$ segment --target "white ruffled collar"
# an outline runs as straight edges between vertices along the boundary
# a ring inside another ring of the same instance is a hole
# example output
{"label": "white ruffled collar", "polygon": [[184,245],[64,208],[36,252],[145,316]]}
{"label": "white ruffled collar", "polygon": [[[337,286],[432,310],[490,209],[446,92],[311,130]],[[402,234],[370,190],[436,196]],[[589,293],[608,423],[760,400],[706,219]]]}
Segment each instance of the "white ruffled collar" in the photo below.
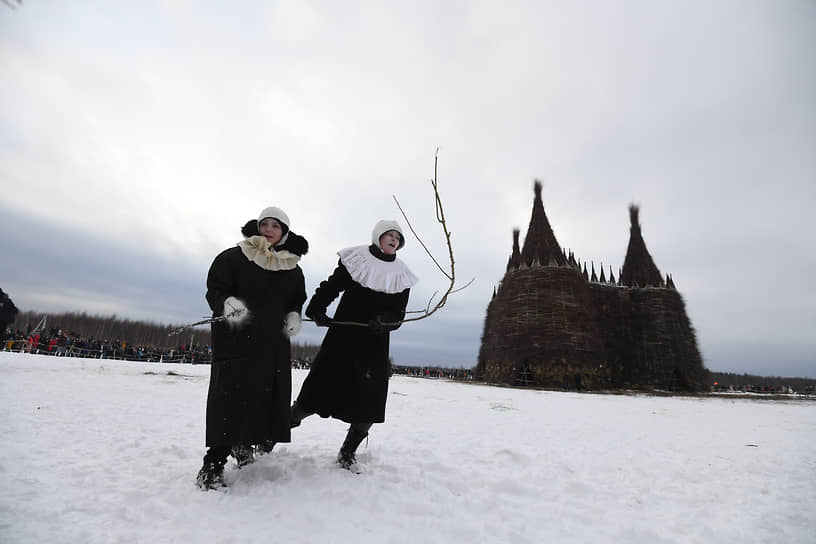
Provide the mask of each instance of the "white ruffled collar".
{"label": "white ruffled collar", "polygon": [[264,236],[255,235],[247,238],[237,244],[241,249],[246,258],[264,269],[272,271],[287,270],[295,268],[301,257],[286,250],[276,251],[269,247],[269,243]]}
{"label": "white ruffled collar", "polygon": [[341,263],[345,266],[353,280],[364,287],[380,292],[391,294],[399,293],[415,285],[419,280],[410,270],[404,262],[397,258],[390,262],[376,258],[369,250],[369,246],[362,245],[343,249],[338,252]]}

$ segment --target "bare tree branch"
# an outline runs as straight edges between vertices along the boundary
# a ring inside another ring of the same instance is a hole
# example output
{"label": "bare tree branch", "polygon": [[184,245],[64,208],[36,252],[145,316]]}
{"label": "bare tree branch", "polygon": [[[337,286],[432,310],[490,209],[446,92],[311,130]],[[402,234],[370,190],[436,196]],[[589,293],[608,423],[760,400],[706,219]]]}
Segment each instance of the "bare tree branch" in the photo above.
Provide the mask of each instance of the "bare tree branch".
{"label": "bare tree branch", "polygon": [[[393,326],[408,322],[421,320],[429,317],[445,305],[449,295],[460,291],[472,284],[475,279],[474,277],[464,286],[454,289],[455,283],[455,262],[451,239],[451,232],[448,230],[441,198],[438,189],[437,175],[438,157],[438,147],[435,154],[434,169],[434,176],[431,182],[434,191],[437,222],[441,225],[447,243],[450,264],[449,271],[445,270],[431,253],[414,229],[396,197],[393,197],[411,231],[431,259],[450,282],[447,290],[432,309],[431,303],[438,291],[433,294],[429,300],[425,310],[405,313],[422,313],[419,317],[408,318],[398,322],[383,323],[384,326]],[[333,321],[332,325],[368,326],[368,324],[355,322]]]}
{"label": "bare tree branch", "polygon": [[[430,252],[427,247],[418,235],[407,217],[396,196],[392,195],[400,211],[405,219],[408,226],[423,248],[442,273],[449,279],[452,277],[442,267],[436,259]],[[431,180],[433,186],[436,193],[437,207],[437,220],[440,221],[438,209],[439,205],[439,197],[434,180]]]}

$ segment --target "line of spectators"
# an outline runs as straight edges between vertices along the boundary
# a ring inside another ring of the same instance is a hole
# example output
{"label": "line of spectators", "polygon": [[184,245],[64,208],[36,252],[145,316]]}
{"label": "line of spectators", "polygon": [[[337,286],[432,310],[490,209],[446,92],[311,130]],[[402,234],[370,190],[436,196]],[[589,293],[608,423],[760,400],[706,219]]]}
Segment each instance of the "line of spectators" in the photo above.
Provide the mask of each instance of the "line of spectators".
{"label": "line of spectators", "polygon": [[392,375],[404,375],[418,377],[451,379],[472,381],[474,378],[472,370],[463,368],[447,368],[437,367],[415,366],[392,365]]}
{"label": "line of spectators", "polygon": [[[157,348],[152,346],[136,345],[116,339],[107,339],[85,338],[74,332],[66,332],[55,327],[40,333],[27,334],[23,331],[16,329],[3,332],[0,350],[59,356],[112,359],[147,362],[164,362],[198,364],[210,364],[212,357],[212,347],[196,345],[192,346],[181,345],[171,348]],[[471,369],[456,369],[437,367],[392,365],[392,374],[416,377],[464,380],[474,380]],[[292,359],[292,368],[310,369],[310,359]]]}
{"label": "line of spectators", "polygon": [[812,395],[816,394],[816,386],[810,385],[805,386],[802,390],[796,391],[793,387],[786,385],[771,386],[745,385],[726,385],[715,383],[712,387],[712,392],[721,393],[745,393],[768,394],[792,394],[799,393],[807,395]]}
{"label": "line of spectators", "polygon": [[[416,366],[395,365],[391,363],[391,375],[398,375],[414,377],[432,378],[436,378],[458,380],[466,380],[470,381],[474,380],[473,372],[471,369]],[[296,358],[292,360],[292,368],[297,369],[310,369],[310,362],[309,358]]]}
{"label": "line of spectators", "polygon": [[74,332],[68,332],[55,328],[44,331],[27,334],[20,330],[3,331],[2,350],[60,356],[113,359],[148,362],[200,363],[207,364],[211,361],[212,351],[211,346],[193,346],[181,345],[169,348],[159,348],[152,346],[136,345],[117,339],[97,339],[93,337],[85,338]]}

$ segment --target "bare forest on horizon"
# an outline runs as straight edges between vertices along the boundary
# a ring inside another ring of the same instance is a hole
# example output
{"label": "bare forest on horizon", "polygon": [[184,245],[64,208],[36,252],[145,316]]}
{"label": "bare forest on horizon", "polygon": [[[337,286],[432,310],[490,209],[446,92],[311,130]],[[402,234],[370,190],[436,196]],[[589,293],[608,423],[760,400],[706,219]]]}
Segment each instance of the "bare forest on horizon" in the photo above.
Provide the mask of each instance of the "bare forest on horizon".
{"label": "bare forest on horizon", "polygon": [[[149,346],[162,349],[176,348],[182,345],[203,347],[211,345],[210,331],[208,326],[200,326],[169,337],[170,332],[176,329],[178,325],[167,325],[118,317],[114,314],[109,316],[91,315],[85,312],[69,312],[54,314],[47,314],[35,311],[21,311],[10,326],[10,330],[18,330],[27,335],[46,317],[45,331],[49,333],[55,329],[65,335],[74,335],[87,339],[118,341],[133,345]],[[800,391],[816,385],[816,379],[792,377],[766,376],[710,371],[710,384],[717,383],[721,386],[750,384],[759,387],[775,387],[788,386]],[[292,360],[312,361],[319,350],[319,345],[292,342]]]}

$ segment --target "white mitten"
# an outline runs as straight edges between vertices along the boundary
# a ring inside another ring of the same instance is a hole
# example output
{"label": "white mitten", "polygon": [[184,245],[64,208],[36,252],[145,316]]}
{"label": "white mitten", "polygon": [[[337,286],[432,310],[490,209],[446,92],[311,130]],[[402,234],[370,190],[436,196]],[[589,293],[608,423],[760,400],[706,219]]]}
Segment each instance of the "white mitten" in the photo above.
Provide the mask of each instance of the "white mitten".
{"label": "white mitten", "polygon": [[297,335],[300,331],[302,327],[302,320],[300,314],[296,312],[290,312],[286,314],[284,326],[282,331],[286,336],[291,337]]}
{"label": "white mitten", "polygon": [[231,327],[237,327],[244,323],[249,317],[250,313],[245,303],[233,296],[228,296],[224,302],[224,309],[223,314],[226,318],[226,320]]}

